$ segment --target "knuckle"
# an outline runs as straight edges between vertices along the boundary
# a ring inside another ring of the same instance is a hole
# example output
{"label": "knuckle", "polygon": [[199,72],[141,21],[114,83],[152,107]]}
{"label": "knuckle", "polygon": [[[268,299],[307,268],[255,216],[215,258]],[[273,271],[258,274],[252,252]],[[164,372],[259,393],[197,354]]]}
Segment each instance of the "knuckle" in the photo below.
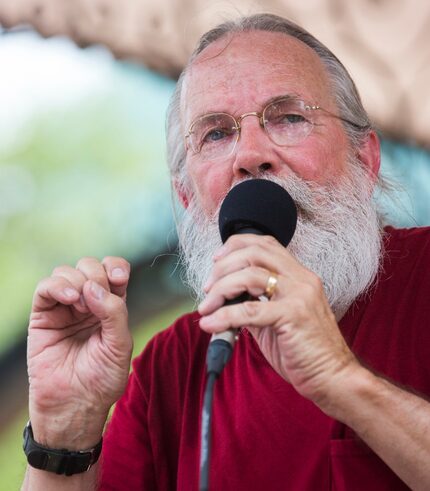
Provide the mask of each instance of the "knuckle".
{"label": "knuckle", "polygon": [[108,285],[107,273],[100,261],[96,258],[87,256],[89,257],[84,257],[79,260],[75,268],[88,279],[90,279],[96,282],[105,287]]}
{"label": "knuckle", "polygon": [[107,277],[107,273],[97,270],[95,271],[91,271],[90,273],[86,273],[86,276],[91,280],[101,285],[102,287],[106,288],[108,283]]}
{"label": "knuckle", "polygon": [[48,288],[51,283],[52,285],[53,281],[52,277],[45,277],[38,281],[38,282],[36,285],[35,291],[35,295],[39,295],[41,291],[42,291]]}
{"label": "knuckle", "polygon": [[90,256],[85,256],[81,258],[77,261],[76,268],[82,267],[83,265],[96,262],[99,263],[99,261],[96,257]]}
{"label": "knuckle", "polygon": [[214,277],[218,277],[223,270],[223,269],[222,265],[218,262],[217,262],[212,265],[211,275]]}
{"label": "knuckle", "polygon": [[54,269],[52,271],[52,276],[59,276],[74,269],[69,265],[63,264],[65,265],[61,265],[54,267]]}
{"label": "knuckle", "polygon": [[296,296],[289,298],[289,303],[288,307],[294,318],[303,318],[307,316],[308,312],[308,310],[307,303],[303,297],[299,296]]}
{"label": "knuckle", "polygon": [[279,243],[273,236],[269,235],[264,235],[263,238],[264,242],[269,246],[274,246],[279,245]]}
{"label": "knuckle", "polygon": [[267,281],[268,277],[268,269],[262,266],[257,266],[253,269],[260,279],[262,278],[265,281]]}
{"label": "knuckle", "polygon": [[123,305],[114,303],[109,301],[110,302],[106,302],[104,312],[100,315],[101,320],[108,321],[115,324],[121,325],[128,322],[128,314],[127,310]]}
{"label": "knuckle", "polygon": [[305,283],[301,288],[300,297],[300,301],[298,299],[298,305],[299,303],[301,304],[303,309],[309,308],[314,304],[318,297],[317,296],[317,291],[314,285],[313,285],[309,283]]}
{"label": "knuckle", "polygon": [[235,246],[241,244],[241,239],[243,238],[239,235],[241,234],[233,234],[227,239],[226,244]]}
{"label": "knuckle", "polygon": [[264,268],[257,266],[253,266],[249,268],[249,271],[251,275],[251,282],[249,286],[256,288],[260,289],[261,290],[262,285],[264,289],[264,282],[265,282],[267,278],[267,270],[264,270]]}
{"label": "knuckle", "polygon": [[112,316],[119,316],[127,315],[127,309],[126,304],[123,299],[116,295],[112,294],[109,297],[107,304],[107,308]]}
{"label": "knuckle", "polygon": [[323,292],[324,290],[323,283],[320,277],[314,273],[313,272],[309,272],[309,273],[306,286],[307,286],[307,292],[309,296],[320,296]]}
{"label": "knuckle", "polygon": [[247,301],[240,304],[242,310],[244,314],[247,318],[254,319],[258,317],[260,309],[259,308],[258,302],[252,301]]}
{"label": "knuckle", "polygon": [[36,289],[38,289],[46,285],[47,284],[51,283],[53,280],[54,279],[50,276],[46,277],[45,277],[39,280],[36,286]]}
{"label": "knuckle", "polygon": [[33,296],[33,303],[38,299],[55,294],[62,290],[69,282],[65,278],[49,276],[42,279],[37,283]]}
{"label": "knuckle", "polygon": [[120,259],[114,256],[104,256],[101,262],[104,263],[114,261],[118,259]]}
{"label": "knuckle", "polygon": [[228,313],[228,309],[227,309],[222,308],[217,311],[217,316],[219,319],[219,320],[223,322],[228,319],[229,314]]}
{"label": "knuckle", "polygon": [[117,256],[105,256],[101,261],[103,265],[114,264],[122,267],[129,270],[130,268],[130,264],[125,258]]}
{"label": "knuckle", "polygon": [[259,244],[254,244],[249,248],[250,256],[251,261],[256,262],[257,262],[259,258],[261,258],[263,251],[263,249],[261,245]]}

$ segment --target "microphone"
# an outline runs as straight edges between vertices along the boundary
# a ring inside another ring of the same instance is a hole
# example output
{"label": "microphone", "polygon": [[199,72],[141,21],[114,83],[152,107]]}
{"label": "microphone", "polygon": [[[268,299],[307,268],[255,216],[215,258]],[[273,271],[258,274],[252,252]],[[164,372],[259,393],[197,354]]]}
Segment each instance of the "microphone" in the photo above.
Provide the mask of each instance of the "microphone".
{"label": "microphone", "polygon": [[[232,188],[225,198],[221,206],[219,216],[219,228],[223,244],[232,234],[239,234],[250,233],[260,235],[271,235],[285,247],[289,244],[294,234],[297,221],[297,211],[294,201],[287,191],[279,185],[271,181],[262,179],[252,179],[243,182]],[[237,336],[237,329],[229,329],[221,333],[217,333],[212,335],[208,351],[207,360],[208,372],[213,371],[219,375],[224,366],[230,358]],[[224,305],[231,305],[243,302],[252,298],[245,292],[236,298],[225,301]]]}
{"label": "microphone", "polygon": [[[241,182],[228,193],[221,206],[219,217],[219,228],[223,243],[233,234],[250,233],[261,235],[271,235],[286,247],[289,243],[294,234],[297,220],[297,211],[293,199],[282,187],[268,180],[254,179]],[[215,380],[219,377],[224,367],[231,357],[236,338],[237,329],[229,329],[223,333],[213,334],[208,347],[206,359],[207,371],[207,378],[202,409],[201,430],[200,465],[200,478],[199,491],[208,491],[211,436],[211,429],[212,407]],[[225,301],[225,305],[240,303],[252,298],[245,292],[234,299]]]}

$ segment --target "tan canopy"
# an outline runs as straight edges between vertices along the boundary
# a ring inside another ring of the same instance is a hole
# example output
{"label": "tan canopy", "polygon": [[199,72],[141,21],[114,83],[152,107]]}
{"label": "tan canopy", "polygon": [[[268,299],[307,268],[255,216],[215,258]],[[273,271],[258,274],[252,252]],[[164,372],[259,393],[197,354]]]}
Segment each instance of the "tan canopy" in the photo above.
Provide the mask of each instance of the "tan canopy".
{"label": "tan canopy", "polygon": [[[351,72],[359,88],[366,107],[377,125],[387,134],[396,138],[411,140],[430,147],[430,100],[428,93],[430,86],[430,3],[426,0],[356,0],[350,3],[339,0],[308,0],[299,2],[292,0],[264,0],[264,10],[289,17],[312,32],[337,54]],[[105,45],[119,58],[132,59],[171,77],[177,76],[199,35],[219,22],[234,16],[262,11],[262,6],[251,0],[218,1],[188,0],[0,0],[0,24],[9,29],[22,24],[30,24],[44,36],[63,35],[70,37],[81,47],[96,43]]]}

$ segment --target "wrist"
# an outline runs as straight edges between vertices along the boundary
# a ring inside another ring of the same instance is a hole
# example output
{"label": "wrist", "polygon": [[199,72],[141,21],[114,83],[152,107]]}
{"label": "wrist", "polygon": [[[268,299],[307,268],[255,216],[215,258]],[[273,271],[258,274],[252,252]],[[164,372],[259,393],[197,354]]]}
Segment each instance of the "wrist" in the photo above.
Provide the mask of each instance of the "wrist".
{"label": "wrist", "polygon": [[30,417],[34,439],[38,443],[43,446],[50,448],[66,448],[71,451],[78,451],[94,447],[99,442],[102,437],[104,428],[108,413],[87,415],[59,416],[38,415],[30,412]]}
{"label": "wrist", "polygon": [[102,439],[93,447],[77,451],[61,448],[50,448],[39,444],[34,438],[30,420],[25,427],[23,435],[24,439],[23,444],[23,448],[29,464],[33,467],[37,469],[46,471],[60,475],[70,476],[88,471],[97,461],[100,455],[102,447]]}
{"label": "wrist", "polygon": [[331,417],[349,426],[354,426],[357,408],[362,415],[361,409],[362,401],[369,397],[375,385],[376,376],[357,361],[344,369],[344,370],[338,377],[334,379],[329,390],[319,405],[321,410]]}

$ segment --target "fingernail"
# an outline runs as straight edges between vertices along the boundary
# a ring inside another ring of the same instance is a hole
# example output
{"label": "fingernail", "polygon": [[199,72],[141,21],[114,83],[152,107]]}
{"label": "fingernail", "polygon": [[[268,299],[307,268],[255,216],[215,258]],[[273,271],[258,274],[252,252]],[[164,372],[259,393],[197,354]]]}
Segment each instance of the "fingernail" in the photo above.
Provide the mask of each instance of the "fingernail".
{"label": "fingernail", "polygon": [[96,299],[101,300],[104,296],[106,292],[105,291],[99,284],[95,282],[91,282],[91,292]]}
{"label": "fingernail", "polygon": [[75,297],[78,293],[75,289],[68,287],[63,290],[65,295],[66,296],[70,298]]}
{"label": "fingernail", "polygon": [[127,275],[126,271],[119,267],[115,267],[111,272],[111,276],[114,278],[125,278]]}

